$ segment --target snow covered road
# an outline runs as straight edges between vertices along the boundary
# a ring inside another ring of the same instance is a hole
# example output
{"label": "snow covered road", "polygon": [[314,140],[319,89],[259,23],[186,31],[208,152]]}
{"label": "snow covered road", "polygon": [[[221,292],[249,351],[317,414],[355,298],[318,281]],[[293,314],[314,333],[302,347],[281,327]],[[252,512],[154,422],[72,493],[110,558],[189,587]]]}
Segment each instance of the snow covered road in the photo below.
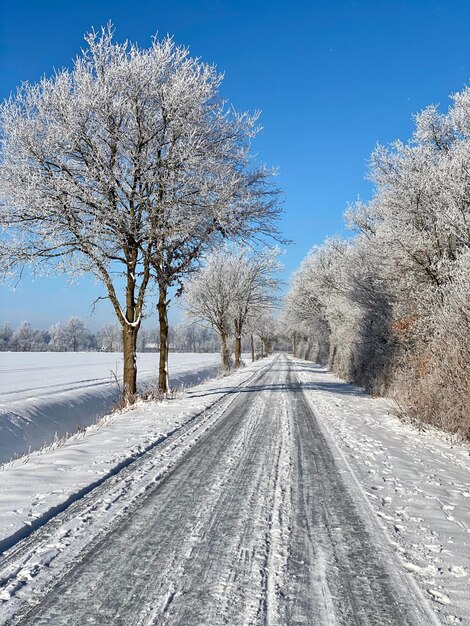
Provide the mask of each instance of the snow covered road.
{"label": "snow covered road", "polygon": [[195,420],[37,531],[0,559],[0,582],[16,592],[0,611],[4,624],[202,625],[372,625],[415,626],[437,623],[411,575],[403,570],[347,464],[340,463],[311,408],[298,379],[295,361],[279,356],[254,373]]}

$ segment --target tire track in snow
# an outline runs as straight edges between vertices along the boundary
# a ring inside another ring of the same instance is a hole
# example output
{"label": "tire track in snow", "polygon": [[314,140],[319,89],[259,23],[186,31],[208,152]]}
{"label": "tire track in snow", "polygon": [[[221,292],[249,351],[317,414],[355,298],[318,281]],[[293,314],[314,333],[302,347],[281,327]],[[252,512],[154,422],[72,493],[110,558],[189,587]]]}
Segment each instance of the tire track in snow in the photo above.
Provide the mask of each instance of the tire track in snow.
{"label": "tire track in snow", "polygon": [[[367,500],[345,459],[339,454],[333,441],[327,437],[297,378],[295,365],[291,362],[292,369],[288,379],[292,382],[293,401],[296,405],[297,424],[296,435],[297,444],[296,471],[300,479],[296,489],[298,521],[296,528],[304,527],[304,532],[296,537],[293,544],[296,548],[293,553],[293,585],[288,623],[298,623],[338,625],[411,626],[437,624],[437,620],[413,581],[404,576],[387,537],[380,528]],[[310,571],[310,593],[305,593],[309,583],[305,580],[301,585],[295,575],[295,571],[302,571],[305,579]],[[307,567],[299,569],[294,559],[300,560],[302,553],[306,555]],[[302,476],[308,476],[310,480],[302,480]],[[311,618],[316,611],[317,618]]]}

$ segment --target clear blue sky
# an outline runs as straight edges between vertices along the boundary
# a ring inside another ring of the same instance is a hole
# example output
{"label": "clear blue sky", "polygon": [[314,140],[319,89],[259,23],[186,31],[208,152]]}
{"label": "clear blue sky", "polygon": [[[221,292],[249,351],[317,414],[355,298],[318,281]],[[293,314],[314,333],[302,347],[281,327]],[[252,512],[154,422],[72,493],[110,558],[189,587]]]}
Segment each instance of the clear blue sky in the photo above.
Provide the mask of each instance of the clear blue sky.
{"label": "clear blue sky", "polygon": [[[412,114],[433,102],[447,108],[449,94],[462,88],[470,76],[470,2],[463,0],[392,0],[282,0],[129,0],[30,1],[2,3],[0,25],[0,99],[8,96],[22,80],[34,81],[69,63],[83,44],[83,33],[113,20],[118,40],[128,38],[146,47],[154,33],[174,35],[176,42],[188,45],[193,53],[226,73],[222,93],[239,109],[261,109],[264,129],[255,146],[265,163],[280,167],[279,185],[284,189],[284,216],[281,226],[286,237],[296,242],[285,252],[286,279],[313,245],[342,230],[342,214],[348,201],[371,195],[370,184],[364,180],[368,158],[376,142],[389,142],[396,138],[408,139],[412,129]],[[88,280],[67,288],[62,279],[26,280],[15,293],[0,287],[0,322],[28,320],[37,328],[78,315],[94,328],[113,318],[109,306],[100,302],[94,316],[90,317],[90,302],[104,291]]]}

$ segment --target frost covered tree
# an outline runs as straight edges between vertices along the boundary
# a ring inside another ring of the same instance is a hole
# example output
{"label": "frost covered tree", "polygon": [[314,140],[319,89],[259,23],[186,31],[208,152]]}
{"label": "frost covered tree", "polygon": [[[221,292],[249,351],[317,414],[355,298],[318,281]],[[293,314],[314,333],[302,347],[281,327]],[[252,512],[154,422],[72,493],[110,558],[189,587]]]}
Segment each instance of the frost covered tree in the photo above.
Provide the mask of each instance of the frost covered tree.
{"label": "frost covered tree", "polygon": [[190,57],[186,48],[176,46],[171,38],[155,39],[149,49],[142,50],[135,45],[114,43],[111,26],[99,35],[93,32],[86,37],[87,47],[75,61],[72,70],[65,69],[33,85],[26,83],[1,107],[2,159],[0,176],[1,224],[7,232],[0,243],[4,274],[14,272],[21,264],[46,265],[56,271],[93,274],[102,282],[122,330],[124,359],[123,389],[126,400],[132,401],[136,393],[136,345],[149,283],[155,278],[160,289],[158,306],[161,328],[160,388],[167,388],[166,349],[168,289],[180,281],[211,240],[224,237],[243,237],[274,233],[273,220],[277,217],[276,190],[269,185],[270,170],[249,166],[250,142],[257,131],[257,115],[237,114],[217,96],[221,78],[214,68]]}
{"label": "frost covered tree", "polygon": [[66,324],[55,323],[49,329],[49,348],[58,352],[70,351],[89,350],[96,349],[96,338],[86,327],[84,322],[80,319],[76,317],[71,317]]}
{"label": "frost covered tree", "polygon": [[[35,85],[24,83],[13,98],[4,103],[1,113],[2,151],[0,194],[1,198],[1,224],[7,231],[1,242],[1,256],[4,272],[11,272],[26,262],[34,266],[46,264],[55,271],[93,274],[103,283],[122,329],[124,349],[123,389],[126,400],[132,401],[136,392],[136,340],[143,313],[144,299],[151,272],[151,257],[149,209],[153,201],[149,189],[153,181],[152,165],[154,157],[155,78],[162,69],[161,59],[169,43],[157,44],[149,51],[112,43],[112,34],[109,29],[98,37],[94,32],[86,37],[88,47],[75,62],[72,70],[65,69]],[[125,294],[119,293],[122,279],[125,286]]]}
{"label": "frost covered tree", "polygon": [[393,394],[405,412],[421,422],[432,423],[470,438],[470,414],[467,401],[470,390],[469,314],[467,302],[470,285],[470,198],[470,87],[452,96],[452,105],[446,113],[440,113],[434,105],[415,115],[415,130],[409,142],[396,141],[387,146],[378,146],[372,154],[369,175],[375,187],[372,199],[366,204],[358,202],[346,210],[346,222],[357,234],[347,241],[330,240],[310,253],[294,276],[284,307],[283,318],[292,335],[297,355],[325,362],[342,376],[376,393]]}
{"label": "frost covered tree", "polygon": [[119,325],[115,324],[106,324],[97,332],[97,341],[98,349],[108,352],[114,352],[119,351],[122,347],[122,334]]}
{"label": "frost covered tree", "polygon": [[258,114],[237,113],[220,99],[219,90],[222,77],[215,69],[187,56],[187,51],[180,49],[181,60],[173,81],[167,85],[161,101],[163,126],[155,173],[159,200],[152,213],[152,266],[159,290],[158,308],[160,335],[159,389],[163,392],[168,391],[168,308],[171,288],[177,285],[180,294],[185,280],[205,253],[227,239],[247,240],[277,235],[275,222],[279,214],[278,191],[271,183],[272,171],[263,166],[254,167],[252,163],[251,142],[258,132]]}
{"label": "frost covered tree", "polygon": [[186,351],[191,352],[197,352],[200,344],[200,325],[194,324],[188,324],[182,325],[181,323],[176,330],[176,334],[181,338],[181,342],[184,346],[188,346]]}
{"label": "frost covered tree", "polygon": [[13,331],[8,323],[3,323],[0,327],[0,351],[8,351],[11,346],[11,340],[13,333]]}
{"label": "frost covered tree", "polygon": [[14,350],[23,352],[28,351],[32,351],[33,347],[34,339],[34,331],[32,328],[30,323],[24,320],[19,326],[13,333],[11,340],[11,344]]}
{"label": "frost covered tree", "polygon": [[241,237],[274,233],[273,221],[277,215],[276,190],[270,186],[268,169],[249,167],[250,141],[257,131],[257,115],[237,114],[217,96],[221,78],[214,68],[190,57],[186,48],[176,46],[171,38],[155,40],[147,51],[134,45],[114,43],[111,26],[101,32],[86,35],[87,47],[70,70],[65,69],[35,85],[24,83],[15,96],[4,104],[1,111],[2,154],[0,196],[2,201],[1,224],[7,232],[1,242],[6,274],[23,264],[46,265],[54,271],[93,274],[103,283],[122,329],[124,358],[123,390],[126,400],[132,401],[136,392],[136,345],[149,283],[155,278],[160,290],[158,306],[161,330],[160,388],[167,388],[166,350],[168,289],[183,277],[211,239],[232,236]]}
{"label": "frost covered tree", "polygon": [[89,334],[83,321],[76,317],[71,317],[68,321],[63,330],[64,330],[65,341],[68,350],[76,352],[80,349],[83,349],[87,347],[87,342],[89,338]]}
{"label": "frost covered tree", "polygon": [[172,349],[179,352],[216,352],[218,348],[217,336],[212,329],[203,322],[202,323],[191,320],[185,320],[173,328],[173,337],[171,343]]}
{"label": "frost covered tree", "polygon": [[233,285],[227,278],[226,264],[227,258],[226,251],[222,250],[209,256],[204,266],[197,274],[193,275],[185,287],[184,306],[189,317],[207,322],[219,336],[222,368],[224,372],[231,369],[231,355],[230,338],[233,320],[231,314],[232,293]]}
{"label": "frost covered tree", "polygon": [[[302,263],[301,267],[292,276],[290,289],[285,299],[281,317],[285,329],[292,337],[292,348],[294,356],[322,362],[329,356],[329,341],[330,331],[321,300],[316,290],[314,261],[313,263],[311,252]],[[324,350],[326,346],[326,355]]]}
{"label": "frost covered tree", "polygon": [[382,266],[381,250],[373,247],[367,239],[359,237],[354,240],[346,241],[336,238],[327,240],[322,246],[315,246],[292,278],[291,289],[285,300],[283,315],[284,326],[290,330],[294,354],[326,364],[342,376],[360,383],[368,389],[377,391],[384,381],[388,362],[393,351],[393,342],[390,337],[391,310],[390,297],[380,273]]}
{"label": "frost covered tree", "polygon": [[156,330],[157,329],[141,328],[139,335],[139,340],[138,344],[139,348],[139,351],[144,352],[149,350],[149,347],[155,347],[158,343],[158,334]]}
{"label": "frost covered tree", "polygon": [[242,338],[248,324],[255,314],[259,315],[274,308],[279,281],[275,275],[280,266],[277,261],[278,250],[268,250],[255,254],[250,254],[247,248],[230,249],[226,247],[209,256],[205,266],[190,280],[185,292],[185,305],[189,315],[207,321],[219,335],[221,345],[222,363],[225,370],[230,369],[231,353],[229,346],[229,338],[233,333],[235,340],[235,367],[241,367],[241,357]]}
{"label": "frost covered tree", "polygon": [[[258,337],[260,341],[260,354],[261,358],[268,356],[272,353],[276,339],[280,334],[279,322],[269,310],[264,307],[256,311],[256,315],[253,319],[251,327],[252,333]],[[252,345],[252,351],[254,348],[253,343]]]}
{"label": "frost covered tree", "polygon": [[34,330],[34,337],[33,341],[32,350],[37,351],[47,351],[49,347],[50,341],[50,333],[46,330]]}
{"label": "frost covered tree", "polygon": [[233,321],[235,340],[235,368],[241,367],[242,338],[248,325],[255,317],[259,318],[266,314],[273,309],[276,303],[276,293],[280,286],[280,282],[275,275],[280,269],[280,265],[277,261],[278,249],[264,251],[255,255],[250,255],[249,250],[242,247],[236,254],[232,253],[228,256],[226,265],[227,279],[232,286],[232,297],[230,313]]}
{"label": "frost covered tree", "polygon": [[50,326],[49,331],[50,341],[49,346],[52,351],[61,352],[67,350],[67,344],[64,329],[61,323],[56,323]]}

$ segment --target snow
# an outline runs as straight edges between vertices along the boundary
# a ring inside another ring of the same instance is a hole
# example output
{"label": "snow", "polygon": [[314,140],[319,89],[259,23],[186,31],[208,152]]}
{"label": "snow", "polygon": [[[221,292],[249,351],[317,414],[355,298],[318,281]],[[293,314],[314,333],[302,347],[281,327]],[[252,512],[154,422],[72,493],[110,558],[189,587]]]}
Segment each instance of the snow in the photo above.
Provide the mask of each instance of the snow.
{"label": "snow", "polygon": [[[140,624],[197,622],[206,624],[307,623],[312,616],[321,624],[343,624],[352,607],[362,616],[384,616],[383,623],[432,624],[430,620],[394,621],[395,612],[410,617],[424,615],[420,610],[410,615],[402,600],[409,589],[389,578],[373,543],[362,528],[356,545],[358,516],[350,498],[346,494],[342,476],[332,462],[331,454],[307,406],[291,376],[291,366],[283,357],[255,364],[222,381],[214,381],[189,392],[178,408],[186,421],[175,434],[74,504],[4,555],[1,570],[0,621],[9,622],[26,611],[25,623],[126,623],[138,620]],[[65,592],[51,594],[52,606],[42,606],[35,615],[34,604],[55,580]],[[56,478],[52,473],[47,492],[41,481],[39,502],[51,500]],[[188,424],[186,413],[191,406],[203,411]],[[164,405],[153,405],[154,420],[166,414]],[[47,453],[48,472],[60,451]],[[83,454],[92,442],[91,431],[84,436]],[[74,467],[83,473],[85,489],[87,473],[74,458]],[[34,457],[27,462],[36,464],[36,475],[43,470]],[[153,444],[165,436],[156,431]],[[101,456],[106,440],[96,449]],[[13,477],[19,485],[24,484],[19,475]],[[179,404],[167,401],[167,410]],[[209,404],[220,397],[218,408]],[[23,527],[30,534],[26,515]],[[70,440],[68,457],[75,446]]]}
{"label": "snow", "polygon": [[453,442],[443,434],[433,430],[422,432],[393,415],[393,406],[389,400],[371,398],[356,387],[345,383],[325,369],[305,361],[296,360],[298,372],[311,404],[328,434],[332,446],[336,447],[339,464],[345,463],[349,466],[400,557],[404,569],[412,574],[424,592],[433,602],[434,609],[443,623],[470,624],[470,451],[467,445]]}
{"label": "snow", "polygon": [[[110,412],[117,402],[119,394],[115,379],[121,377],[123,356],[119,353],[93,353],[89,352],[67,353],[22,353],[2,352],[0,358],[0,463],[33,450],[95,422],[98,417]],[[170,383],[172,387],[193,385],[215,375],[218,367],[219,358],[218,354],[181,354],[171,353],[169,357]],[[155,383],[158,356],[155,352],[138,354],[138,378],[140,388]]]}
{"label": "snow", "polygon": [[178,399],[155,402],[140,402],[131,410],[114,413],[67,439],[52,444],[49,448],[37,451],[0,467],[0,553],[12,545],[21,537],[25,537],[75,500],[80,498],[121,469],[143,455],[147,451],[159,444],[203,412],[209,417],[209,408],[220,398],[253,374],[260,364],[253,364],[223,380],[213,379],[179,394]]}
{"label": "snow", "polygon": [[[468,446],[454,443],[436,431],[421,432],[391,414],[391,404],[387,400],[370,398],[359,389],[345,383],[321,367],[295,359],[296,374],[319,421],[338,470],[337,480],[344,480],[355,502],[369,520],[376,543],[394,547],[411,595],[422,590],[441,624],[470,624],[469,576],[470,572],[470,459]],[[230,393],[249,380],[259,367],[271,364],[269,359],[249,366],[224,379],[212,380],[180,393],[173,401],[140,403],[130,411],[112,414],[68,439],[5,465],[0,472],[0,552],[32,533],[74,501],[81,505],[78,516],[72,513],[61,523],[59,537],[23,559],[19,558],[12,569],[2,573],[2,600],[15,596],[18,588],[53,562],[57,564],[56,555],[67,547],[71,559],[89,539],[90,524],[103,529],[108,516],[118,515],[154,481],[160,480],[217,421],[220,410],[238,394]],[[285,577],[293,503],[289,485],[293,480],[295,448],[293,430],[298,420],[294,398],[278,372],[266,387],[250,398],[244,427],[238,433],[235,443],[239,455],[248,445],[249,433],[263,411],[268,411],[271,423],[278,415],[279,431],[275,438],[280,444],[270,457],[274,470],[270,479],[272,506],[266,519],[269,529],[269,549],[266,553],[266,588],[269,618],[280,612],[283,600],[276,591],[287,584]],[[325,546],[320,541],[315,547],[318,568],[310,573],[323,593],[326,613],[332,612],[325,575],[332,554],[322,552]],[[228,474],[223,472],[220,484],[211,484],[209,492],[217,499],[223,490]],[[231,470],[233,449],[223,462]],[[110,481],[105,480],[132,463],[130,467]],[[279,391],[265,407],[270,390]],[[191,541],[197,541],[200,534],[194,529]],[[154,448],[159,453],[154,456],[144,454]]]}

